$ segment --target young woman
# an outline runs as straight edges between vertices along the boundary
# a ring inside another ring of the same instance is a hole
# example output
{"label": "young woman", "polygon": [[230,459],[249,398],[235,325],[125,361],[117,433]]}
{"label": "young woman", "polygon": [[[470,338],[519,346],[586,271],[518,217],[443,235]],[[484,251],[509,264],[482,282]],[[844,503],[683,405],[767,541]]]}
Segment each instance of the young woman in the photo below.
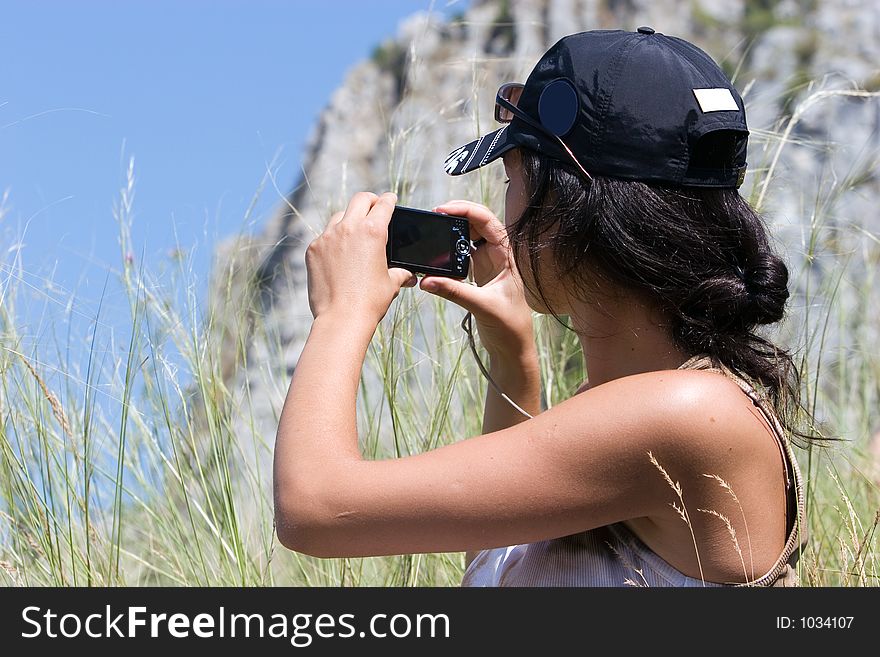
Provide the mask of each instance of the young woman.
{"label": "young woman", "polygon": [[[395,195],[356,194],[306,251],[313,326],[292,379],[278,429],[274,472],[277,534],[285,547],[324,558],[467,550],[466,585],[703,586],[717,584],[790,585],[805,533],[801,478],[784,421],[798,405],[799,382],[789,354],[755,333],[756,326],[781,320],[788,295],[786,266],[770,247],[764,224],[740,196],[748,133],[742,99],[709,56],[685,41],[640,27],[637,32],[595,31],[567,36],[545,53],[524,85],[504,84],[497,95],[496,116],[504,127],[450,154],[445,170],[455,176],[502,158],[508,181],[504,225],[481,204],[454,200],[436,210],[468,218],[472,239],[486,240],[472,255],[474,285],[443,277],[422,277],[421,288],[453,301],[471,312],[490,359],[489,375],[497,388],[487,392],[482,435],[407,458],[367,462],[359,452],[355,413],[360,370],[374,330],[401,288],[418,284],[411,272],[386,266],[385,246]],[[588,379],[571,398],[542,413],[532,311],[568,316],[583,346]]]}

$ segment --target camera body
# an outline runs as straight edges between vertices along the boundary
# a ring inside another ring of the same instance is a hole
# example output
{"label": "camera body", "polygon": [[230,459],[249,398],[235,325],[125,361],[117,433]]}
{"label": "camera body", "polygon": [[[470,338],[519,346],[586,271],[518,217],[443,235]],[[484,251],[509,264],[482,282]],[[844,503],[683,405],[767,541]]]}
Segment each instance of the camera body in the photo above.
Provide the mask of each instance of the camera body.
{"label": "camera body", "polygon": [[400,267],[416,273],[445,276],[462,279],[467,277],[470,261],[471,243],[469,237],[469,224],[467,219],[444,214],[400,206],[395,206],[389,227],[386,255],[389,267]]}

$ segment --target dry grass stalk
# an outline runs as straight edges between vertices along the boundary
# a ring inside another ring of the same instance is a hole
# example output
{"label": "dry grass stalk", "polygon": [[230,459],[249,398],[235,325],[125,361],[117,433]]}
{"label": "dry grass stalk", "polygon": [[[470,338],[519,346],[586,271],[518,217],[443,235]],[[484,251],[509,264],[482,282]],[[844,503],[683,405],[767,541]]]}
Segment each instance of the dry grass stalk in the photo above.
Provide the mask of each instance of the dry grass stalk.
{"label": "dry grass stalk", "polygon": [[848,554],[858,575],[860,583],[865,586],[869,585],[865,575],[866,565],[862,555],[862,541],[859,537],[860,533],[869,536],[871,529],[866,532],[853,506],[849,496],[834,471],[828,466],[827,472],[837,489],[846,508],[846,514],[836,505],[832,506],[840,517],[849,535],[850,545],[846,546],[842,537],[839,537],[844,563]]}
{"label": "dry grass stalk", "polygon": [[14,566],[8,562],[0,560],[0,569],[6,572],[11,579],[14,586],[20,586],[18,570]]}
{"label": "dry grass stalk", "polygon": [[[753,552],[750,539],[750,534],[743,508],[737,496],[729,483],[717,475],[711,474],[703,474],[704,477],[715,479],[724,490],[726,490],[736,503],[740,510],[745,530],[747,540],[747,544],[750,556],[750,567],[751,577],[746,579],[750,581],[755,580],[755,575],[753,557]],[[740,550],[737,551],[741,554]]]}
{"label": "dry grass stalk", "polygon": [[668,473],[653,455],[650,450],[647,453],[652,464],[659,470],[663,477],[679,498],[680,506],[673,502],[669,504],[679,515],[689,528],[694,548],[701,581],[705,584],[702,566],[693,526],[683,500],[682,488],[679,482],[674,482]]}
{"label": "dry grass stalk", "polygon": [[[873,536],[880,521],[880,508],[875,513],[873,522],[872,524],[865,534],[863,539],[859,543],[856,555],[856,561],[859,562],[866,547],[870,548]],[[872,560],[875,554],[869,549],[868,554],[870,553]]]}
{"label": "dry grass stalk", "polygon": [[60,425],[65,434],[71,435],[71,431],[70,424],[57,397],[50,391],[42,378],[34,367],[23,354],[16,352],[27,368],[38,383],[42,391],[52,410],[53,414]]}
{"label": "dry grass stalk", "polygon": [[649,585],[642,570],[636,567],[610,543],[606,541],[606,544],[609,548],[622,563],[638,575],[644,583],[640,584],[629,578],[624,579],[624,584],[637,587],[648,587]]}
{"label": "dry grass stalk", "polygon": [[697,510],[707,514],[712,515],[720,519],[724,522],[741,562],[744,577],[747,583],[753,579],[753,577],[750,579],[746,570],[743,555],[736,534],[736,532],[728,517],[714,510],[698,508]]}

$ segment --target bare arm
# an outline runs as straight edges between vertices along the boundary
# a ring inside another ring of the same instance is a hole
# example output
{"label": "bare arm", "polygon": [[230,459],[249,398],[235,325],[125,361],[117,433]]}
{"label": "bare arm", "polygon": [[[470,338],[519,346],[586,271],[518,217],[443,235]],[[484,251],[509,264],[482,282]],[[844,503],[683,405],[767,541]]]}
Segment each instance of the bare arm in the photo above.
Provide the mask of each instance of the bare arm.
{"label": "bare arm", "polygon": [[[649,449],[673,472],[694,471],[693,453],[717,454],[717,447],[693,452],[681,433],[682,403],[693,403],[673,388],[661,398],[654,392],[669,372],[652,372],[616,380],[561,402],[551,409],[509,427],[412,456],[376,461],[364,460],[359,453],[355,416],[358,377],[374,326],[328,313],[315,321],[291,383],[277,435],[274,476],[277,531],[281,543],[300,552],[325,557],[465,551],[544,540],[635,517],[668,512],[669,489],[647,457]],[[698,477],[681,484],[708,486]],[[715,464],[706,464],[704,472],[723,471]],[[717,431],[711,436],[713,445],[723,444]],[[639,398],[639,405],[620,402]],[[740,459],[736,449],[728,455]]]}
{"label": "bare arm", "polygon": [[[534,417],[541,412],[540,401],[540,373],[536,350],[532,344],[532,348],[518,356],[506,357],[491,356],[489,371],[491,377],[502,391],[524,410]],[[529,419],[498,394],[490,384],[487,389],[482,427],[483,433],[489,433],[509,427]]]}
{"label": "bare arm", "polygon": [[[540,401],[540,372],[536,349],[533,340],[530,344],[524,345],[518,354],[505,355],[499,354],[490,357],[489,373],[500,389],[518,405],[534,417],[541,412]],[[484,434],[495,432],[518,424],[528,419],[506,400],[490,385],[487,389],[482,430]],[[469,565],[477,553],[469,551],[465,555],[465,568]]]}

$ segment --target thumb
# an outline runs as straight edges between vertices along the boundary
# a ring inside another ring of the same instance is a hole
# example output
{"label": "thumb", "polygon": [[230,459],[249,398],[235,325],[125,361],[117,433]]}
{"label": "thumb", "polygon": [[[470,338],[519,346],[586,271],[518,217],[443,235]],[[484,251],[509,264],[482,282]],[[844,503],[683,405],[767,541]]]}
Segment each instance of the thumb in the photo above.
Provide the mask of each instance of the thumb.
{"label": "thumb", "polygon": [[483,306],[477,287],[452,278],[441,276],[426,276],[422,278],[420,287],[424,290],[453,302],[474,313],[481,311]]}
{"label": "thumb", "polygon": [[417,276],[408,270],[401,268],[391,268],[388,270],[390,276],[398,288],[403,287],[414,287],[418,282]]}

